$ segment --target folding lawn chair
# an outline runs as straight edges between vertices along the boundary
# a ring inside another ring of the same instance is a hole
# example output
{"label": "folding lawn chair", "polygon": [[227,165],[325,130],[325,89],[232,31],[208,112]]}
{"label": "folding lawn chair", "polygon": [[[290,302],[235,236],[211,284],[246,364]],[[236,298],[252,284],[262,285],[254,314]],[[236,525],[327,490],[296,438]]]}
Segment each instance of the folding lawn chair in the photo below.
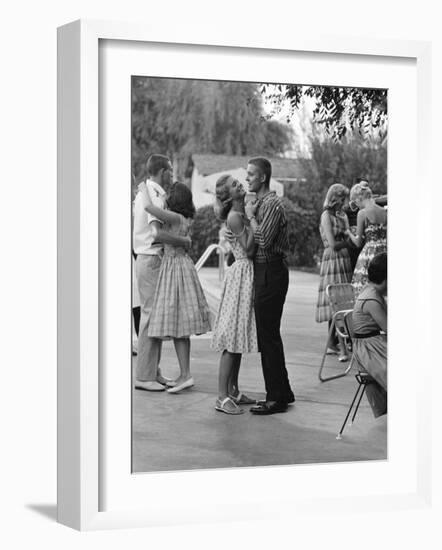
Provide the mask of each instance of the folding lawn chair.
{"label": "folding lawn chair", "polygon": [[346,369],[342,373],[327,377],[321,376],[323,371],[327,355],[327,351],[335,329],[338,335],[346,342],[350,339],[345,326],[344,321],[344,317],[346,313],[353,310],[355,299],[353,286],[349,283],[340,283],[338,284],[331,284],[327,286],[326,290],[332,314],[332,321],[330,326],[323,356],[318,374],[319,380],[323,382],[339,378],[344,376],[351,370],[353,362],[353,355]]}
{"label": "folding lawn chair", "polygon": [[[351,426],[354,421],[367,386],[375,381],[368,373],[359,371],[355,376],[358,383],[355,394],[349,408],[343,424],[336,438],[338,440],[342,439],[342,435],[349,417],[356,402],[357,401],[350,424]],[[350,338],[353,338],[354,334],[352,316],[352,312],[350,311],[345,313],[343,321],[347,333]],[[354,351],[352,358],[355,357]]]}

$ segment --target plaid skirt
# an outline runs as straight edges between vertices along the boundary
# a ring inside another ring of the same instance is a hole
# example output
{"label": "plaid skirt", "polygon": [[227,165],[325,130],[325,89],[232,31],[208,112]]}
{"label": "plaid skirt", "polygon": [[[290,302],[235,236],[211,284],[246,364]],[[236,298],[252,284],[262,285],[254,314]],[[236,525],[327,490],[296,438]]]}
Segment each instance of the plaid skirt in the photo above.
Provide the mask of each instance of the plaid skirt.
{"label": "plaid skirt", "polygon": [[320,278],[316,311],[316,321],[319,322],[329,321],[332,317],[328,297],[326,293],[326,289],[329,284],[347,283],[351,283],[352,272],[351,263],[348,251],[346,248],[335,251],[328,246],[323,253],[320,269]]}
{"label": "plaid skirt", "polygon": [[185,253],[175,255],[171,254],[165,254],[162,261],[153,305],[148,327],[148,336],[163,339],[188,337],[195,334],[202,334],[211,331],[209,308],[194,265],[190,257]]}

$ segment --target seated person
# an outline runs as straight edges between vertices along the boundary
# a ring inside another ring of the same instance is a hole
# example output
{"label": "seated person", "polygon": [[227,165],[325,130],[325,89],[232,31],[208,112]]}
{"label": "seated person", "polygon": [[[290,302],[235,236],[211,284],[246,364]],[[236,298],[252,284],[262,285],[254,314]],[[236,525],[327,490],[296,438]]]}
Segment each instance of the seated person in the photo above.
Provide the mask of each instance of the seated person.
{"label": "seated person", "polygon": [[387,413],[387,306],[384,298],[387,293],[387,253],[381,253],[373,257],[368,268],[368,282],[361,291],[355,303],[353,314],[353,325],[354,333],[353,348],[360,372],[367,372],[375,381],[366,386],[366,394],[375,418]]}

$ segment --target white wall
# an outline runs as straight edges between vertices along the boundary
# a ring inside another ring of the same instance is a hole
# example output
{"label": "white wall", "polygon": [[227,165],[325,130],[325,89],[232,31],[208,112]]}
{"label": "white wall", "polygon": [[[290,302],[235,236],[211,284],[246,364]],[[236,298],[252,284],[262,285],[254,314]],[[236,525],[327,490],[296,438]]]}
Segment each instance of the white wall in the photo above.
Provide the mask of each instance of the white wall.
{"label": "white wall", "polygon": [[[436,548],[441,541],[440,527],[441,507],[440,443],[441,409],[440,400],[435,400],[433,433],[437,436],[434,478],[437,489],[435,508],[429,511],[404,511],[377,517],[350,516],[346,519],[332,516],[298,520],[295,516],[291,525],[254,523],[106,533],[78,534],[54,523],[29,507],[55,504],[56,361],[56,27],[77,18],[153,21],[169,30],[178,25],[201,30],[210,38],[212,28],[224,28],[226,33],[261,34],[271,43],[272,36],[294,34],[297,29],[310,30],[312,36],[337,33],[407,39],[434,40],[434,134],[439,140],[437,152],[440,156],[442,46],[441,19],[436,8],[439,3],[427,0],[395,2],[376,0],[368,2],[316,0],[310,3],[278,0],[260,5],[254,0],[227,0],[209,5],[201,0],[154,2],[143,0],[79,0],[54,3],[47,0],[36,2],[15,0],[4,4],[2,11],[1,51],[2,55],[1,114],[1,229],[2,242],[1,293],[2,329],[0,334],[1,404],[2,525],[0,540],[3,548],[95,548],[148,548],[154,550],[173,548],[275,548],[277,544],[287,548],[364,548]],[[434,175],[440,182],[435,188],[433,211],[439,213],[441,204],[440,167],[435,165]],[[440,293],[435,298],[435,308],[441,310]],[[410,230],[420,230],[413,225],[410,211]],[[435,220],[433,235],[440,234]],[[233,487],[232,498],[242,487]],[[440,383],[434,385],[434,393],[442,388]],[[440,249],[435,247],[435,256],[440,257]]]}

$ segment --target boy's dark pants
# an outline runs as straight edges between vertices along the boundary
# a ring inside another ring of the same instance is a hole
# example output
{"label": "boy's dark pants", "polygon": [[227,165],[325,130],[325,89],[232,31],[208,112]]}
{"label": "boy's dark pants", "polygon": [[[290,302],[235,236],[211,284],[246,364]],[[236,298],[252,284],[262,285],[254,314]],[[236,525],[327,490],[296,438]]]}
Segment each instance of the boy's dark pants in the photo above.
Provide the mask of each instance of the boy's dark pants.
{"label": "boy's dark pants", "polygon": [[261,359],[266,391],[266,400],[284,403],[294,402],[294,395],[290,387],[285,361],[283,344],[280,333],[281,318],[288,288],[289,278],[288,269],[284,260],[281,259],[266,263],[255,263],[254,267],[255,299],[254,303],[257,328],[258,343],[261,354]]}

